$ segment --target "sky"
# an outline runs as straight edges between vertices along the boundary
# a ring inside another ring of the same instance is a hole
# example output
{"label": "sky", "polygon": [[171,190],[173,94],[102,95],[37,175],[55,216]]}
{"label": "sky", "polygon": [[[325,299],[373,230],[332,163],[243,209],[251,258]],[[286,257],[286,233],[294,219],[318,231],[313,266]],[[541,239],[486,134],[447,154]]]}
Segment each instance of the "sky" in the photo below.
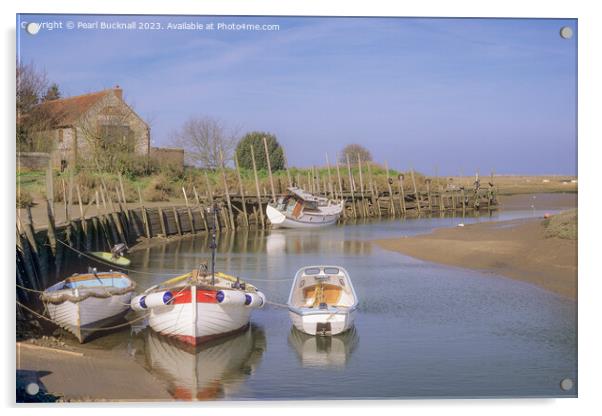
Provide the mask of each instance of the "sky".
{"label": "sky", "polygon": [[[169,146],[171,134],[192,116],[213,116],[241,135],[251,130],[273,133],[284,147],[290,166],[326,165],[326,153],[332,162],[347,143],[360,143],[370,150],[375,161],[397,169],[414,169],[427,174],[455,175],[481,173],[577,175],[577,21],[573,19],[487,19],[158,16],[17,15],[17,57],[45,71],[49,80],[58,84],[64,96],[78,95],[120,85],[126,100],[150,124],[152,146]],[[217,24],[279,25],[268,30],[239,30]],[[101,29],[102,23],[134,23],[135,29]],[[30,36],[23,27],[30,22],[42,23],[39,33]],[[567,40],[560,36],[561,27],[572,27],[573,37]],[[169,28],[180,23],[196,24],[195,29]],[[98,28],[82,27],[98,21]]]}

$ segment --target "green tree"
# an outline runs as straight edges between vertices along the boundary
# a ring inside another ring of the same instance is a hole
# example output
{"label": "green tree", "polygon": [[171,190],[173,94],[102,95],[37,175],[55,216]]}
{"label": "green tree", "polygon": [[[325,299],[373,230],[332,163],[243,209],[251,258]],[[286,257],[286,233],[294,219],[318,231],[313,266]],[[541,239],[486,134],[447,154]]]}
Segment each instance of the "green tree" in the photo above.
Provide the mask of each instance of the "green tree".
{"label": "green tree", "polygon": [[253,148],[257,169],[266,169],[268,168],[263,139],[265,136],[267,143],[268,151],[270,158],[270,163],[272,171],[277,171],[285,168],[285,163],[284,152],[275,135],[263,132],[249,132],[241,139],[236,148],[236,156],[241,167],[249,169],[253,168],[251,152],[251,147]]}
{"label": "green tree", "polygon": [[59,87],[56,83],[52,83],[48,88],[43,98],[44,101],[49,101],[59,99],[61,98],[61,93],[59,89]]}

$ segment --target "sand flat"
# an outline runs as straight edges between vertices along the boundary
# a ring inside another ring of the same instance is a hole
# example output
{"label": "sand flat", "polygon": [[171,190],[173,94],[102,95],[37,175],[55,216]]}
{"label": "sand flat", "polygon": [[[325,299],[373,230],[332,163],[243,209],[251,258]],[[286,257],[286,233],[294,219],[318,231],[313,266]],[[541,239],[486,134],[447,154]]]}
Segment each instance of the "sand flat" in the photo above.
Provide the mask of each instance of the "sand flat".
{"label": "sand flat", "polygon": [[439,229],[430,234],[391,239],[375,240],[376,244],[385,249],[399,252],[423,260],[493,273],[531,283],[571,299],[577,299],[577,240],[544,237],[544,226],[541,219],[535,219],[517,220],[472,224],[461,227]]}

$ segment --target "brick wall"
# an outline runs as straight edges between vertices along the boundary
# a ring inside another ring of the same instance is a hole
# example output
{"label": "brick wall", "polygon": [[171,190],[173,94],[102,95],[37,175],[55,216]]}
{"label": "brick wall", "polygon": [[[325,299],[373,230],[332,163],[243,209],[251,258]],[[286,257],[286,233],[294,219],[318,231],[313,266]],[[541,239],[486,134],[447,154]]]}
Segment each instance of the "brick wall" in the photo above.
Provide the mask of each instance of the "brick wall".
{"label": "brick wall", "polygon": [[33,170],[43,170],[47,169],[49,162],[50,155],[48,153],[30,152],[22,152],[17,154],[17,169],[23,168]]}

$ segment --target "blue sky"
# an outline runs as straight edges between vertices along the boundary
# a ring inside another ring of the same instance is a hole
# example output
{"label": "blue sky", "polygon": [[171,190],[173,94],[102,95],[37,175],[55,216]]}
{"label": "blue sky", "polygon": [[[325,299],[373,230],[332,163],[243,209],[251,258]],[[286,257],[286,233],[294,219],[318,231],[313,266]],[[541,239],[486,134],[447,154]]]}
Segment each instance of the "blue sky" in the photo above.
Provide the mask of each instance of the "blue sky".
{"label": "blue sky", "polygon": [[[84,21],[157,22],[164,27],[170,22],[279,24],[279,31],[171,30],[41,30],[35,37],[18,29],[18,49],[21,59],[45,70],[49,79],[58,83],[64,95],[75,95],[120,85],[128,102],[151,124],[153,145],[169,146],[169,135],[192,115],[214,116],[239,131],[263,130],[276,134],[292,166],[324,165],[326,151],[332,161],[345,144],[355,142],[369,147],[376,161],[401,169],[414,168],[425,173],[456,174],[487,173],[576,174],[576,98],[577,20],[376,18],[311,18],[241,17],[21,15],[21,21],[50,22]],[[560,27],[570,25],[575,35],[570,40],[559,37]]]}

